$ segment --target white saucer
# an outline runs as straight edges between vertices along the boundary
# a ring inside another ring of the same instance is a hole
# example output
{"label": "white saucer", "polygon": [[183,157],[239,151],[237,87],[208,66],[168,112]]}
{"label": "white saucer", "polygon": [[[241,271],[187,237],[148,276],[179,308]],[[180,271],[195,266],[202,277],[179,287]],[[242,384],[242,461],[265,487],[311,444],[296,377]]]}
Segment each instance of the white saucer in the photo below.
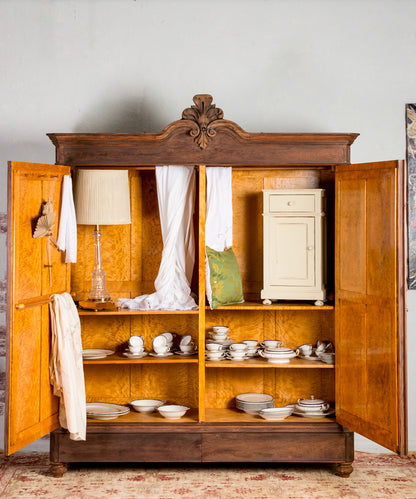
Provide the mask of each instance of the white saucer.
{"label": "white saucer", "polygon": [[152,352],[148,355],[155,357],[160,358],[166,357],[173,356],[173,353],[169,352],[168,353],[160,354]]}
{"label": "white saucer", "polygon": [[199,352],[193,351],[195,352],[191,352],[187,353],[189,352],[176,351],[175,353],[174,351],[174,354],[186,357],[193,356],[197,354]]}
{"label": "white saucer", "polygon": [[147,352],[143,352],[138,354],[134,354],[129,352],[123,352],[123,355],[129,358],[134,359],[138,359],[147,356]]}
{"label": "white saucer", "polygon": [[331,410],[319,413],[298,411],[293,411],[292,415],[300,416],[308,418],[318,419],[324,417],[331,416],[335,414],[335,410]]}
{"label": "white saucer", "polygon": [[300,359],[316,361],[316,360],[320,360],[318,356],[312,355],[308,356],[300,354],[298,356]]}

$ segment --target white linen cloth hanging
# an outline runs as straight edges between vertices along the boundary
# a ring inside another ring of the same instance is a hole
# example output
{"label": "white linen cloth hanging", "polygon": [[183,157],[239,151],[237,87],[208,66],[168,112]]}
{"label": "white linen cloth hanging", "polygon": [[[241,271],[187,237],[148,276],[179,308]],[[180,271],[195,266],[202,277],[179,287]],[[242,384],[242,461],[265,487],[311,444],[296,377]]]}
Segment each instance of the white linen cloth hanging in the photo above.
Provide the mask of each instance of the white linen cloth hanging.
{"label": "white linen cloth hanging", "polygon": [[[205,234],[205,245],[216,251],[222,251],[226,248],[231,247],[233,243],[233,221],[232,198],[232,167],[206,167],[207,192],[206,211]],[[210,281],[210,272],[207,255],[205,261],[206,287],[206,292],[209,303],[211,304],[212,291]]]}
{"label": "white linen cloth hanging", "polygon": [[50,305],[52,333],[52,345],[50,363],[50,380],[54,390],[54,395],[60,397],[59,420],[61,427],[69,429],[71,440],[86,440],[86,401],[83,366],[80,320],[73,299],[69,293],[52,295]]}
{"label": "white linen cloth hanging", "polygon": [[72,183],[72,179],[70,175],[65,175],[63,178],[63,184],[61,208],[61,212],[59,224],[59,232],[57,242],[58,247],[62,251],[66,251],[65,260],[66,263],[75,263],[77,259],[77,227],[75,210],[73,196]]}
{"label": "white linen cloth hanging", "polygon": [[190,284],[194,267],[195,253],[193,223],[193,217],[195,194],[195,177],[194,166],[156,166],[156,172],[157,192],[163,243],[162,259],[157,277],[154,283],[156,292],[152,294],[139,296],[133,299],[120,299],[122,307],[137,310],[194,310],[198,308],[191,294]]}

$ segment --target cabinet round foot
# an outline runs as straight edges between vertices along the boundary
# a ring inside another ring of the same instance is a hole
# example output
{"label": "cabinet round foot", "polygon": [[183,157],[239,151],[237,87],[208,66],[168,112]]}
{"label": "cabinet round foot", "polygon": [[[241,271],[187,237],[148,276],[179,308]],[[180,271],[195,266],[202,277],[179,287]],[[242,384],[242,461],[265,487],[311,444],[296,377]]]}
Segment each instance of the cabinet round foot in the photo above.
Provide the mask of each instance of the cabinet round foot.
{"label": "cabinet round foot", "polygon": [[272,303],[273,302],[269,299],[264,299],[263,301],[263,305],[271,305]]}
{"label": "cabinet round foot", "polygon": [[322,306],[324,305],[324,301],[320,300],[316,300],[314,303],[315,306]]}
{"label": "cabinet round foot", "polygon": [[61,478],[68,469],[68,464],[64,463],[60,463],[52,462],[50,464],[49,472],[53,477],[57,478]]}
{"label": "cabinet round foot", "polygon": [[343,478],[348,478],[353,471],[352,461],[347,463],[341,463],[337,464],[336,469],[336,475],[337,475]]}

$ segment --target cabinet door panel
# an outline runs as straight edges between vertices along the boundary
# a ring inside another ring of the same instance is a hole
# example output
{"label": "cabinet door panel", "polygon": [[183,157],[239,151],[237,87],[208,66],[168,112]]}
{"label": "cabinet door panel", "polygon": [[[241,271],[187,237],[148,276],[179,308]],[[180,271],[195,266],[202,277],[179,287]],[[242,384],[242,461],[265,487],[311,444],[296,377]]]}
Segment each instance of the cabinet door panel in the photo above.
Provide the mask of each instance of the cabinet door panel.
{"label": "cabinet door panel", "polygon": [[[49,377],[50,331],[48,301],[51,294],[70,290],[69,266],[64,263],[61,253],[52,247],[48,248],[49,243],[46,238],[32,238],[33,229],[39,215],[42,202],[51,199],[56,216],[55,224],[52,231],[56,240],[57,234],[63,176],[70,173],[69,167],[50,165],[44,165],[13,162],[9,164],[8,205],[8,327],[7,336],[6,399],[5,438],[6,453],[10,454],[59,427],[57,398],[52,395]],[[51,268],[51,280],[48,274]]]}
{"label": "cabinet door panel", "polygon": [[270,217],[270,246],[269,257],[271,281],[270,285],[303,286],[314,286],[315,282],[314,267],[314,218],[298,218]]}
{"label": "cabinet door panel", "polygon": [[404,318],[404,291],[401,285],[405,271],[405,263],[402,246],[404,219],[403,187],[401,165],[396,162],[338,166],[336,170],[336,334],[336,404],[337,422],[394,451],[406,453],[406,438],[404,424],[405,401]]}

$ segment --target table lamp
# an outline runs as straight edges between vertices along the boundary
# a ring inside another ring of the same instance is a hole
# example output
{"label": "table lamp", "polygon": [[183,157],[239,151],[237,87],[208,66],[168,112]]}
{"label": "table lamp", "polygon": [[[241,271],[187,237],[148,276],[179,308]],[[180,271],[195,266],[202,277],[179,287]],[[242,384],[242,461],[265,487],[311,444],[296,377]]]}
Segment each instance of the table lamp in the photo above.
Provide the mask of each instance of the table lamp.
{"label": "table lamp", "polygon": [[84,225],[95,225],[97,229],[93,232],[94,242],[94,269],[92,273],[92,287],[87,300],[98,302],[106,302],[111,300],[110,295],[106,288],[106,273],[102,266],[101,243],[102,234],[99,229],[99,225],[118,225],[131,223],[129,188],[128,170],[118,170],[78,169],[75,186],[75,207],[77,224]]}

